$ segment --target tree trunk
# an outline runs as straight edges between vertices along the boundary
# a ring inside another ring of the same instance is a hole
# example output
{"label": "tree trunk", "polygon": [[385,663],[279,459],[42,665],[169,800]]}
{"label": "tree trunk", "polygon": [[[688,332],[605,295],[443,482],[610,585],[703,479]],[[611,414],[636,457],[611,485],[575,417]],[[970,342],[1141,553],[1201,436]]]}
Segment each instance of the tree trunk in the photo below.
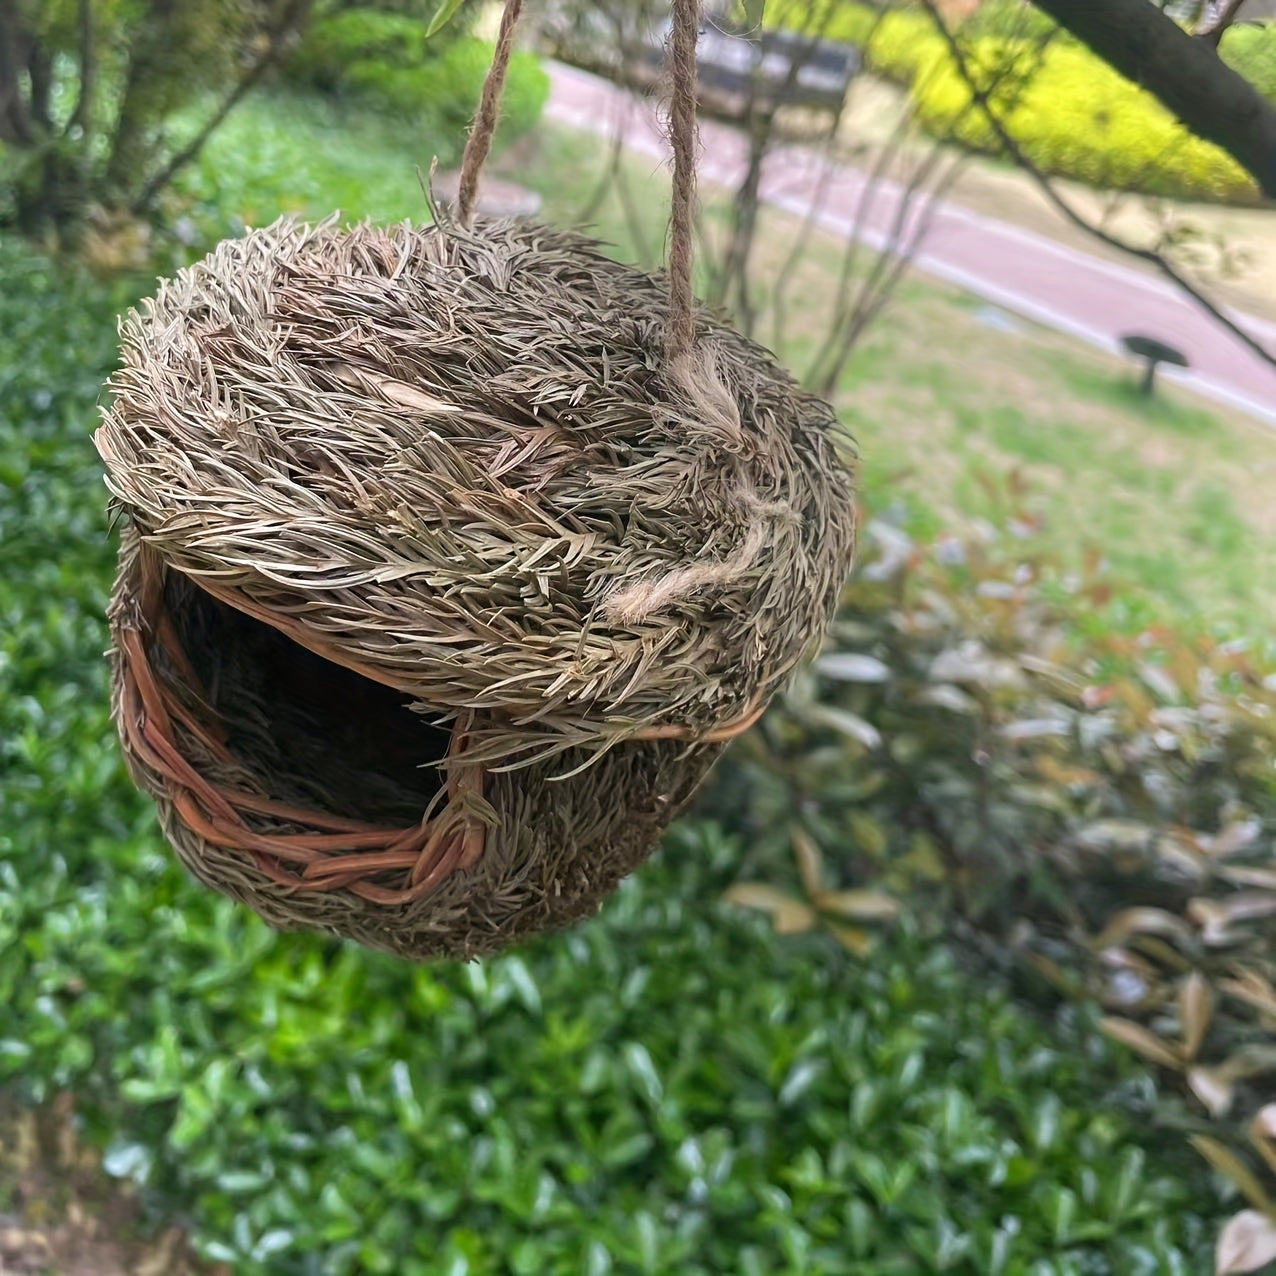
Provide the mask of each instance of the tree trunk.
{"label": "tree trunk", "polygon": [[22,90],[22,74],[25,68],[28,41],[14,0],[0,0],[0,141],[21,146],[30,145],[34,140],[32,127],[27,112]]}
{"label": "tree trunk", "polygon": [[151,0],[147,14],[134,31],[125,83],[105,174],[105,187],[107,194],[121,204],[128,203],[138,184],[144,179],[150,156],[150,132],[157,124],[153,102],[171,38],[170,34],[176,0]]}
{"label": "tree trunk", "polygon": [[1207,41],[1193,38],[1149,0],[1032,0],[1035,4],[1124,76],[1152,93],[1197,136],[1212,142],[1227,152],[1254,177],[1265,196],[1276,199],[1276,106],[1221,60]]}

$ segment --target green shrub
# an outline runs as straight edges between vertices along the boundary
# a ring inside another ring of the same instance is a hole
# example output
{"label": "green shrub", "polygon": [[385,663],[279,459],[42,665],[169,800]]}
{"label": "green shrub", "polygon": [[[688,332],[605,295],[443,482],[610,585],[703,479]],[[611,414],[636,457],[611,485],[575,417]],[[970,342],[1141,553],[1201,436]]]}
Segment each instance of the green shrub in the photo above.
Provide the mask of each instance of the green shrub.
{"label": "green shrub", "polygon": [[599,921],[480,966],[417,969],[314,937],[274,935],[244,910],[194,886],[160,845],[152,813],[127,781],[108,720],[103,612],[112,567],[99,471],[88,441],[98,384],[114,360],[113,314],[124,299],[54,272],[46,262],[0,245],[0,461],[0,1047],[0,1086],[29,1103],[69,1089],[110,1173],[134,1180],[157,1217],[187,1217],[204,1252],[242,1274],[579,1272],[880,1274],[946,1271],[974,1276],[1191,1273],[1205,1269],[1212,1198],[1138,1119],[1147,1081],[1069,1009],[1052,1026],[1023,1013],[997,978],[967,970],[904,922],[861,964],[815,938],[780,941],[756,918],[721,903],[746,849],[707,826],[684,825],[661,858],[624,887]]}
{"label": "green shrub", "polygon": [[[1105,1029],[1164,1070],[1158,1113],[1163,1126],[1198,1131],[1247,1165],[1261,1188],[1233,1173],[1232,1178],[1276,1216],[1276,1150],[1254,1122],[1276,1083],[1276,959],[1272,945],[1276,911],[1276,677],[1249,645],[1151,630],[1134,635],[1108,633],[1101,618],[1120,590],[1098,570],[1080,581],[1061,581],[1024,541],[1026,524],[1012,520],[988,541],[918,543],[886,523],[869,524],[866,551],[848,589],[830,650],[723,764],[708,811],[732,815],[748,836],[756,876],[774,877],[776,861],[795,854],[803,888],[797,904],[823,906],[811,886],[812,846],[823,846],[832,873],[822,890],[887,889],[948,928],[956,916],[975,928],[997,960],[1014,952],[1057,993],[1094,1000],[1106,1011]],[[863,935],[843,935],[855,949]]]}
{"label": "green shrub", "polygon": [[[1159,102],[1073,40],[1059,35],[1045,44],[1054,24],[1037,10],[1016,0],[993,0],[962,26],[962,38],[971,66],[981,78],[1010,133],[1032,162],[1047,172],[1105,188],[1130,189],[1179,198],[1219,200],[1248,199],[1256,193],[1252,178],[1220,148],[1193,137]],[[827,37],[863,46],[867,65],[880,76],[911,87],[919,122],[931,135],[955,140],[979,152],[1002,153],[1002,144],[980,110],[973,109],[972,96],[943,39],[927,15],[909,7],[882,12],[866,4],[845,3],[830,11],[799,5],[768,12],[768,22],[821,30]],[[1276,26],[1229,29],[1220,48],[1224,59],[1268,96],[1276,99]]]}
{"label": "green shrub", "polygon": [[1276,23],[1269,22],[1261,24],[1233,26],[1224,33],[1220,46],[1220,54],[1223,60],[1252,84],[1266,97],[1276,100]]}
{"label": "green shrub", "polygon": [[[426,21],[373,9],[351,8],[317,20],[288,64],[289,74],[296,81],[335,95],[354,98],[396,117],[408,131],[431,127],[449,153],[443,156],[448,163],[459,153],[465,132],[479,100],[483,80],[492,55],[492,45],[469,36],[428,37]],[[518,51],[513,55],[508,72],[499,137],[508,141],[528,131],[537,121],[548,97],[549,78],[534,54]]]}
{"label": "green shrub", "polygon": [[[530,131],[539,119],[549,96],[549,77],[536,56],[528,52],[516,51],[512,56],[502,98],[498,139],[508,142]],[[437,94],[441,98],[465,103],[462,128],[467,127],[479,100],[483,82],[492,57],[492,46],[480,40],[467,37],[448,48],[437,69]]]}
{"label": "green shrub", "polygon": [[290,78],[330,93],[339,91],[354,68],[366,64],[393,72],[404,70],[420,70],[432,51],[428,47],[425,24],[407,16],[369,8],[352,8],[337,11],[315,21],[287,63],[287,71]]}
{"label": "green shrub", "polygon": [[1056,29],[1053,20],[1027,0],[985,0],[962,26],[963,35],[969,38],[988,36],[1005,39],[1038,42],[1049,36]]}

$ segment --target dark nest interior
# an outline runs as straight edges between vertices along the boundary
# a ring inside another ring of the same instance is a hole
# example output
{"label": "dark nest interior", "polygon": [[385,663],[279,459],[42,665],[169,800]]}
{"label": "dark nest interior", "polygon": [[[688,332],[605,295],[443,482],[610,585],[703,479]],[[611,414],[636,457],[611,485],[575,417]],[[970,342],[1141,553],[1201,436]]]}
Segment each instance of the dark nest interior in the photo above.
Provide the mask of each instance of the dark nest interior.
{"label": "dark nest interior", "polygon": [[314,654],[268,625],[217,600],[178,573],[169,572],[164,604],[180,643],[214,711],[228,729],[226,745],[249,773],[268,783],[273,797],[316,811],[387,826],[405,827],[419,820],[443,786],[438,764],[447,755],[451,731],[431,724],[405,695]]}

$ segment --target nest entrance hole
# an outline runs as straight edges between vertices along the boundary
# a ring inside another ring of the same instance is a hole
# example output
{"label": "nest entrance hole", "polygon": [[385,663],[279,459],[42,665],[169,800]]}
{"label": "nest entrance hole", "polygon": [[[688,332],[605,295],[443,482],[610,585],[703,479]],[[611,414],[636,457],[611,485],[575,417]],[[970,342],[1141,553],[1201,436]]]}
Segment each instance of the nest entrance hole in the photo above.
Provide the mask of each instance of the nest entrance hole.
{"label": "nest entrance hole", "polygon": [[268,625],[227,605],[172,571],[165,585],[165,610],[208,699],[229,733],[225,744],[240,763],[266,787],[271,797],[332,815],[388,826],[409,826],[419,821],[444,785],[439,765],[447,755],[452,732],[429,723],[402,693],[319,656]]}

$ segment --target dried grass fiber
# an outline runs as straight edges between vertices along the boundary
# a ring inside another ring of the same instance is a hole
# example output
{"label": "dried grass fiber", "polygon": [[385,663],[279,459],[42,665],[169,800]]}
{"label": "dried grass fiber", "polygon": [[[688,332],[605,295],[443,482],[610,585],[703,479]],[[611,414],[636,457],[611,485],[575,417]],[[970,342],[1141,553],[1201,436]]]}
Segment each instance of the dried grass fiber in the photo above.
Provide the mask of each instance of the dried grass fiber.
{"label": "dried grass fiber", "polygon": [[850,467],[831,408],[800,390],[769,354],[701,310],[695,360],[670,372],[663,358],[667,305],[663,280],[615,263],[584,237],[517,221],[431,227],[307,227],[286,220],[220,246],[122,321],[123,366],[96,441],[127,526],[112,611],[117,719],[134,774],[157,801],[168,838],[199,879],[249,904],[275,926],[324,928],[409,957],[471,956],[585,914],[648,854],[730,738],[755,719],[786,675],[826,630],[854,541]]}

